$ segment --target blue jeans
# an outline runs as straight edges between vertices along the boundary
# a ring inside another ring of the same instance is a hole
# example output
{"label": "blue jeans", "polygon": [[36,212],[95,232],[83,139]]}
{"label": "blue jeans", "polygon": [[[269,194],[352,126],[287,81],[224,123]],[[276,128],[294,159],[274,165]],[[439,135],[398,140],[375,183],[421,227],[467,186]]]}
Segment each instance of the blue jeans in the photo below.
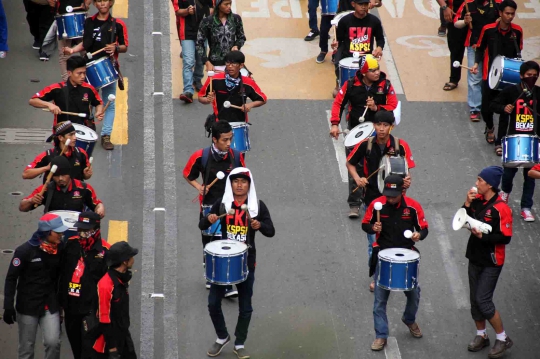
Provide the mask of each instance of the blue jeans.
{"label": "blue jeans", "polygon": [[19,338],[18,353],[20,359],[33,359],[35,346],[36,337],[38,326],[41,327],[43,339],[43,344],[45,348],[45,359],[60,359],[60,346],[61,342],[60,338],[61,332],[59,312],[52,314],[47,310],[41,317],[26,315],[17,312],[17,318]]}
{"label": "blue jeans", "polygon": [[[243,282],[236,285],[238,293],[239,314],[235,332],[235,345],[244,345],[247,338],[249,324],[253,310],[252,305],[253,287],[255,278],[254,277],[254,269],[249,271],[247,279]],[[208,307],[210,315],[212,321],[217,335],[219,339],[225,339],[229,336],[227,329],[221,306],[222,300],[225,294],[226,286],[212,284],[210,290],[208,301]]]}
{"label": "blue jeans", "polygon": [[[388,321],[386,311],[388,299],[391,291],[383,289],[376,285],[374,292],[374,304],[373,308],[374,326],[376,334],[376,338],[388,338],[389,334]],[[415,323],[420,299],[420,294],[421,290],[419,285],[416,288],[410,291],[405,291],[404,294],[406,295],[407,299],[405,310],[402,317],[403,322],[408,325]],[[377,264],[374,280],[378,279],[379,267]]]}
{"label": "blue jeans", "polygon": [[[479,72],[476,74],[472,74],[468,70],[468,94],[467,99],[469,107],[471,112],[474,111],[480,112],[482,103],[482,70],[481,72],[483,62],[479,62]],[[467,61],[468,67],[473,67],[475,62],[475,51],[470,45],[467,49]]]}
{"label": "blue jeans", "polygon": [[318,33],[319,31],[317,24],[317,9],[319,5],[319,0],[308,0],[308,6],[309,24],[310,30],[315,33]]}
{"label": "blue jeans", "polygon": [[367,234],[368,246],[368,250],[367,248],[368,254],[368,267],[371,262],[371,258],[373,250],[373,244],[376,240],[376,234]]}
{"label": "blue jeans", "polygon": [[197,53],[196,48],[196,42],[193,40],[181,40],[182,51],[183,73],[183,93],[194,93],[193,83],[201,82],[204,75],[203,72],[203,65],[202,60]]}
{"label": "blue jeans", "polygon": [[[115,117],[115,101],[111,101],[111,102],[106,111],[104,116],[102,128],[101,132],[101,136],[107,135],[111,135],[112,130]],[[108,100],[108,96],[112,94],[112,95],[116,96],[117,83],[115,82],[101,88],[101,96],[105,106]]]}
{"label": "blue jeans", "polygon": [[[523,168],[523,180],[524,178],[523,189],[521,199],[521,208],[526,208],[531,209],[533,205],[533,197],[535,185],[535,179],[528,176],[529,168]],[[504,167],[503,171],[502,182],[502,186],[501,188],[503,192],[510,193],[512,192],[513,185],[513,181],[514,177],[518,170],[518,168],[510,168]]]}

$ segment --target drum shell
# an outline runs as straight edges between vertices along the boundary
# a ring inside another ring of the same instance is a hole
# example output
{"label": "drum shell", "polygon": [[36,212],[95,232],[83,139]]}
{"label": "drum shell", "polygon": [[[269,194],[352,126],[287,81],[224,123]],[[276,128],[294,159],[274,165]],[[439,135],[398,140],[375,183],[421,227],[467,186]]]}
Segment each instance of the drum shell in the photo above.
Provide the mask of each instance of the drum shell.
{"label": "drum shell", "polygon": [[513,59],[498,55],[495,59],[494,59],[488,75],[488,82],[491,89],[500,90],[513,86],[521,82],[520,73],[520,68],[524,61],[520,59]]}
{"label": "drum shell", "polygon": [[370,122],[365,122],[356,126],[350,130],[349,134],[346,135],[344,145],[348,151],[352,151],[356,145],[365,139],[375,134],[375,130],[373,124]]}
{"label": "drum shell", "polygon": [[91,157],[94,148],[98,138],[97,133],[91,129],[85,126],[78,124],[73,124],[76,131],[76,147],[83,149],[87,153],[88,157]]}
{"label": "drum shell", "polygon": [[409,291],[415,289],[418,285],[419,268],[420,258],[419,254],[413,250],[401,249],[401,251],[409,251],[415,253],[415,259],[405,260],[397,260],[385,257],[385,250],[379,251],[377,286],[386,290],[395,291]]}
{"label": "drum shell", "polygon": [[55,211],[51,211],[47,213],[58,215],[62,220],[64,225],[69,228],[63,234],[63,239],[65,243],[70,237],[76,236],[78,232],[76,227],[74,226],[78,219],[80,212],[63,210],[59,210]]}
{"label": "drum shell", "polygon": [[[228,255],[224,254],[214,254],[209,248],[211,243],[205,247],[205,276],[208,281],[214,284],[221,285],[229,285],[241,283],[246,280],[249,273],[249,270],[247,264],[248,252],[247,245],[244,250],[238,253],[233,253]],[[228,241],[222,241],[222,243],[226,243]]]}
{"label": "drum shell", "polygon": [[[222,232],[221,231],[221,222],[222,221],[218,220],[205,230],[202,231],[202,234],[206,236],[221,236]],[[212,207],[212,205],[202,205],[202,213],[203,217],[205,217],[209,214]]]}
{"label": "drum shell", "polygon": [[339,61],[339,73],[340,89],[344,85],[346,81],[350,78],[354,76],[359,68],[359,62],[360,62],[359,58],[347,57]]}
{"label": "drum shell", "polygon": [[334,15],[337,13],[338,5],[338,0],[322,0],[320,1],[321,9],[321,15]]}
{"label": "drum shell", "polygon": [[91,84],[94,88],[99,89],[117,81],[119,76],[111,61],[108,57],[104,57],[97,60],[91,62],[86,65],[87,69],[86,78],[87,78],[87,82]]}
{"label": "drum shell", "polygon": [[231,148],[235,149],[241,152],[246,152],[250,150],[249,129],[249,125],[244,122],[231,122],[230,124],[232,128],[233,136],[231,143]]}
{"label": "drum shell", "polygon": [[504,167],[513,168],[529,168],[540,162],[539,149],[539,140],[537,136],[531,135],[511,135],[503,138],[501,142],[503,151],[502,162]]}
{"label": "drum shell", "polygon": [[86,12],[76,12],[60,15],[54,16],[57,24],[57,33],[58,39],[64,39],[63,35],[64,31],[67,34],[66,39],[71,39],[82,38],[84,33],[84,25],[87,14]]}
{"label": "drum shell", "polygon": [[[407,176],[409,172],[408,165],[407,161],[405,157],[397,156],[391,156],[393,157],[386,156],[382,156],[379,166],[380,169],[377,175],[377,179],[379,191],[382,193],[384,189],[384,182],[385,178],[392,174],[401,175],[403,178]],[[383,169],[381,167],[384,165]]]}

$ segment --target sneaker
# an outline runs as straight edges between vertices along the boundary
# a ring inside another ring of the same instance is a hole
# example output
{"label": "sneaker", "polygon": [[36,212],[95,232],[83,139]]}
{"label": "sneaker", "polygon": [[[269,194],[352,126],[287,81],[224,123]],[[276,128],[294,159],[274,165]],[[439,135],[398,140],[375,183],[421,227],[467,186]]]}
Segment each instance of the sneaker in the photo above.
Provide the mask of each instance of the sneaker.
{"label": "sneaker", "polygon": [[228,336],[226,340],[223,344],[220,344],[216,342],[215,341],[207,352],[207,355],[211,357],[215,357],[219,355],[226,344],[227,345],[230,341],[230,336]]}
{"label": "sneaker", "polygon": [[529,222],[534,222],[535,220],[535,218],[532,213],[530,209],[524,208],[521,211],[521,215],[524,220],[524,221]]}
{"label": "sneaker", "polygon": [[306,37],[305,36],[304,41],[312,41],[317,37],[318,37],[320,33],[318,31],[316,32],[310,31]]}
{"label": "sneaker", "polygon": [[38,50],[40,49],[40,44],[38,40],[34,40],[32,47],[33,49]]}
{"label": "sneaker", "polygon": [[203,85],[201,81],[197,81],[193,83],[193,86],[197,92],[198,92],[202,89]]}
{"label": "sneaker", "polygon": [[50,57],[45,52],[41,51],[40,50],[39,57],[40,60],[45,62],[48,61]]}
{"label": "sneaker", "polygon": [[470,114],[470,120],[473,122],[479,122],[481,118],[480,116],[480,112],[478,111],[471,111]]}
{"label": "sneaker", "polygon": [[193,103],[193,94],[192,94],[188,92],[186,93],[182,93],[179,97],[179,99],[183,101],[187,104]]}
{"label": "sneaker", "polygon": [[501,358],[506,350],[511,348],[513,344],[513,341],[507,336],[506,340],[504,341],[496,340],[495,344],[494,345],[490,351],[488,355],[488,358]]}
{"label": "sneaker", "polygon": [[316,59],[316,63],[318,63],[319,64],[324,62],[325,60],[325,58],[327,54],[326,52],[320,52],[320,54],[318,55]]}
{"label": "sneaker", "polygon": [[360,207],[350,207],[350,211],[348,217],[351,218],[359,218],[360,214]]}
{"label": "sneaker", "polygon": [[211,283],[208,281],[207,280],[205,285],[206,289],[210,289],[211,287]]}
{"label": "sneaker", "polygon": [[247,352],[245,348],[243,348],[235,349],[237,348],[233,349],[233,353],[234,353],[237,355],[238,359],[249,359],[250,357],[250,356]]}
{"label": "sneaker", "polygon": [[478,334],[470,344],[469,342],[467,349],[472,352],[477,352],[490,345],[490,341],[488,337],[484,337],[479,335]]}
{"label": "sneaker", "polygon": [[382,351],[387,343],[387,339],[383,338],[378,338],[376,339],[375,339],[371,346],[371,350],[374,351]]}
{"label": "sneaker", "polygon": [[234,298],[238,297],[238,291],[231,286],[227,288],[224,297],[227,298]]}
{"label": "sneaker", "polygon": [[110,135],[102,135],[101,137],[101,141],[102,147],[106,150],[112,150],[114,149],[114,145],[110,142]]}
{"label": "sneaker", "polygon": [[501,191],[500,190],[499,195],[502,201],[506,203],[507,205],[509,200],[509,195],[511,194]]}
{"label": "sneaker", "polygon": [[438,29],[438,35],[439,37],[443,37],[446,36],[447,28],[444,26],[440,26]]}

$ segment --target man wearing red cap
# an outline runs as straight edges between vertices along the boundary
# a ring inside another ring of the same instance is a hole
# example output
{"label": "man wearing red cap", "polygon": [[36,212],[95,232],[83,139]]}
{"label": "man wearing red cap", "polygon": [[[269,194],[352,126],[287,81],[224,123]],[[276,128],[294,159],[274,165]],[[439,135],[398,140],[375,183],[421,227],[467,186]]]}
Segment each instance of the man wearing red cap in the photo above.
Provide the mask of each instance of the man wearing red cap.
{"label": "man wearing red cap", "polygon": [[[101,217],[96,213],[88,211],[80,214],[75,226],[78,230],[78,235],[69,238],[65,245],[61,264],[62,272],[60,280],[59,298],[61,306],[65,313],[65,323],[66,331],[71,347],[74,359],[81,359],[84,352],[88,352],[93,344],[87,334],[93,329],[92,324],[96,322],[96,313],[98,302],[97,284],[107,271],[107,267],[104,258],[111,246],[101,237],[100,224]],[[84,333],[80,328],[84,328]]]}
{"label": "man wearing red cap", "polygon": [[[44,359],[60,359],[60,319],[59,306],[57,298],[57,285],[60,274],[60,263],[63,233],[68,229],[59,216],[52,214],[44,214],[38,222],[38,229],[27,242],[16,248],[6,276],[4,291],[4,312],[3,319],[8,325],[18,321],[19,339],[18,358],[33,358],[37,327],[41,326],[45,351]],[[14,357],[13,353],[3,353],[3,357],[10,358]]]}

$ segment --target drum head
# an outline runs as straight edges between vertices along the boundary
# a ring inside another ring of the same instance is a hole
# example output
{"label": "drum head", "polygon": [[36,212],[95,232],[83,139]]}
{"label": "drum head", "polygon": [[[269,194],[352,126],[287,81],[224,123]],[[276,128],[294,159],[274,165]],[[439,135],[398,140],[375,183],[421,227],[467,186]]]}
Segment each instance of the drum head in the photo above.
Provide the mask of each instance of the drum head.
{"label": "drum head", "polygon": [[359,58],[349,57],[342,59],[339,62],[339,66],[340,68],[359,69],[359,62],[360,62]]}
{"label": "drum head", "polygon": [[88,142],[96,142],[98,138],[98,136],[96,132],[89,128],[85,126],[78,124],[73,123],[76,133],[76,138],[83,141]]}
{"label": "drum head", "polygon": [[394,115],[395,119],[395,124],[396,126],[400,124],[401,120],[401,101],[398,101],[398,104],[395,110],[393,110]]}
{"label": "drum head", "polygon": [[391,174],[400,174],[404,176],[408,175],[408,166],[407,162],[405,158],[400,156],[396,156],[392,157],[388,156],[383,156],[380,162],[379,167],[383,166],[385,167],[380,169],[377,175],[379,191],[382,193],[384,189],[384,181],[387,176]]}
{"label": "drum head", "polygon": [[74,226],[75,224],[78,220],[79,214],[81,212],[71,211],[57,210],[59,211],[51,211],[47,213],[49,213],[57,215],[62,219],[64,225],[68,227],[71,230],[77,230]]}
{"label": "drum head", "polygon": [[377,256],[381,259],[390,262],[413,262],[419,260],[420,256],[418,252],[412,250],[400,248],[391,248],[389,249],[381,250]]}
{"label": "drum head", "polygon": [[499,84],[503,74],[504,64],[504,57],[499,55],[494,59],[488,75],[488,77],[489,85],[491,89],[495,89],[497,88]]}
{"label": "drum head", "polygon": [[353,147],[357,144],[371,136],[374,132],[374,125],[370,122],[366,122],[359,125],[355,126],[345,138],[344,145],[348,148]]}
{"label": "drum head", "polygon": [[243,122],[231,122],[229,123],[233,129],[235,128],[244,127],[248,126],[247,123]]}
{"label": "drum head", "polygon": [[247,245],[242,242],[230,240],[218,240],[208,243],[205,247],[205,252],[216,255],[221,256],[235,255],[243,253],[247,250]]}

